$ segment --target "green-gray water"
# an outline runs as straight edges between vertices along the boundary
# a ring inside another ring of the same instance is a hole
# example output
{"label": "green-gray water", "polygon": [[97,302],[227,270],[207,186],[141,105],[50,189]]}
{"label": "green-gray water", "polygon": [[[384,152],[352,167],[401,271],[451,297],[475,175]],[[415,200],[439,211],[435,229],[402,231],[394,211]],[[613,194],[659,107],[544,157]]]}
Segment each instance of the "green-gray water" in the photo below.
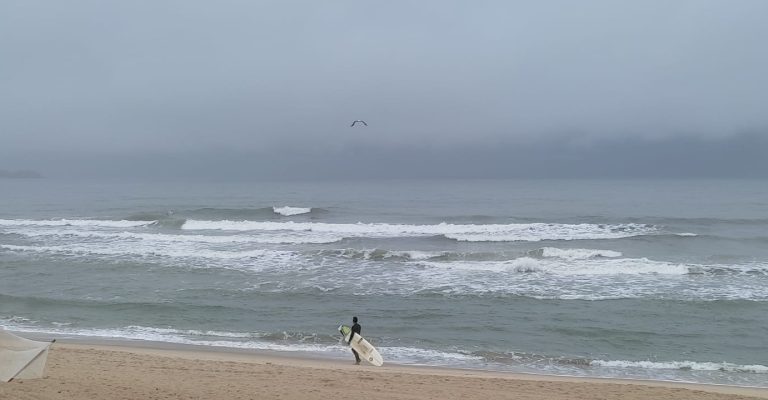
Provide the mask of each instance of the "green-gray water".
{"label": "green-gray water", "polygon": [[606,180],[317,182],[311,183],[118,183],[0,180],[0,327],[38,334],[148,340],[246,348],[312,352],[334,357],[350,357],[338,342],[337,325],[359,315],[364,333],[389,362],[597,376],[615,376],[768,386],[768,186],[765,181],[610,181]]}

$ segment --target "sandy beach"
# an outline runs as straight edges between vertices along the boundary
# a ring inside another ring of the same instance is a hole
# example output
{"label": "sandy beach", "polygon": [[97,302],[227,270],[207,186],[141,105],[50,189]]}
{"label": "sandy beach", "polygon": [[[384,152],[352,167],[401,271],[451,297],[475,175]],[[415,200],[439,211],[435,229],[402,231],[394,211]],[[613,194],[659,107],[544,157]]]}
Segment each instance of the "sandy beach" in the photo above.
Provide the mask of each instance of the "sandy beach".
{"label": "sandy beach", "polygon": [[45,378],[34,380],[16,380],[0,385],[0,400],[105,399],[109,400],[132,399],[318,399],[341,398],[389,399],[696,399],[729,399],[768,398],[768,390],[725,386],[608,379],[587,379],[391,365],[382,367],[358,366],[342,361],[256,353],[218,351],[210,349],[136,347],[56,343],[51,349]]}

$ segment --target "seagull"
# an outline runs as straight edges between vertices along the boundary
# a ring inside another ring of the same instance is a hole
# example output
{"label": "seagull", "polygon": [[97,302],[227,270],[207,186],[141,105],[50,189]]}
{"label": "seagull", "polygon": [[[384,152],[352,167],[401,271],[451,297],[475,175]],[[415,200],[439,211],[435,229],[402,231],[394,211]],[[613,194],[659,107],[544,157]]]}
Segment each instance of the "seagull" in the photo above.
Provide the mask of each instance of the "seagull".
{"label": "seagull", "polygon": [[355,122],[354,120],[350,126],[352,127],[356,126],[354,125],[359,122],[366,126],[368,126],[366,122],[362,120],[355,120]]}

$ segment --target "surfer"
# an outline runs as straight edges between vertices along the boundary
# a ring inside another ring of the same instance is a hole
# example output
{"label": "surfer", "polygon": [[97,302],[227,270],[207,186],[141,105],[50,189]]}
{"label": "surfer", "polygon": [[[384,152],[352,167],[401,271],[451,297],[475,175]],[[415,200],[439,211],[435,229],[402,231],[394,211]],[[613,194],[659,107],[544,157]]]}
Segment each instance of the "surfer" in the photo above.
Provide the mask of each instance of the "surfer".
{"label": "surfer", "polygon": [[[352,339],[355,335],[356,334],[360,335],[361,333],[361,326],[358,322],[358,318],[354,315],[352,320],[353,324],[351,330],[350,338],[347,344],[351,344]],[[360,358],[358,352],[353,349],[351,349],[356,359],[356,365],[360,365]]]}

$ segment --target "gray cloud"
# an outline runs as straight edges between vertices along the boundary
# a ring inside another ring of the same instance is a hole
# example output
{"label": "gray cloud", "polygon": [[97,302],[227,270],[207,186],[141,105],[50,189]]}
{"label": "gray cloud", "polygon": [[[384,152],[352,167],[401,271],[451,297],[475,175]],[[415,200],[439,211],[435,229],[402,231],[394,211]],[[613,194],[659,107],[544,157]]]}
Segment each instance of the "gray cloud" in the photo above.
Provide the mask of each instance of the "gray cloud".
{"label": "gray cloud", "polygon": [[[768,55],[762,42],[768,35],[768,3],[761,1],[648,1],[628,3],[611,1],[479,2],[438,1],[402,2],[221,1],[178,1],[89,2],[0,2],[0,156],[16,165],[0,165],[5,169],[34,168],[34,164],[80,171],[72,165],[100,165],[121,160],[185,160],[194,156],[229,174],[238,162],[253,166],[252,158],[294,160],[274,175],[299,175],[308,166],[331,174],[350,175],[340,157],[368,162],[365,154],[381,152],[380,159],[401,161],[359,171],[397,170],[407,164],[414,175],[437,175],[435,159],[474,154],[481,165],[498,149],[525,148],[544,157],[546,147],[556,151],[553,157],[585,157],[594,148],[630,149],[629,143],[649,145],[643,151],[661,154],[673,146],[708,148],[713,142],[730,149],[768,133]],[[349,129],[349,121],[362,117],[370,127]],[[568,173],[567,164],[553,163],[553,175]],[[640,165],[625,174],[632,175],[642,169]]]}

